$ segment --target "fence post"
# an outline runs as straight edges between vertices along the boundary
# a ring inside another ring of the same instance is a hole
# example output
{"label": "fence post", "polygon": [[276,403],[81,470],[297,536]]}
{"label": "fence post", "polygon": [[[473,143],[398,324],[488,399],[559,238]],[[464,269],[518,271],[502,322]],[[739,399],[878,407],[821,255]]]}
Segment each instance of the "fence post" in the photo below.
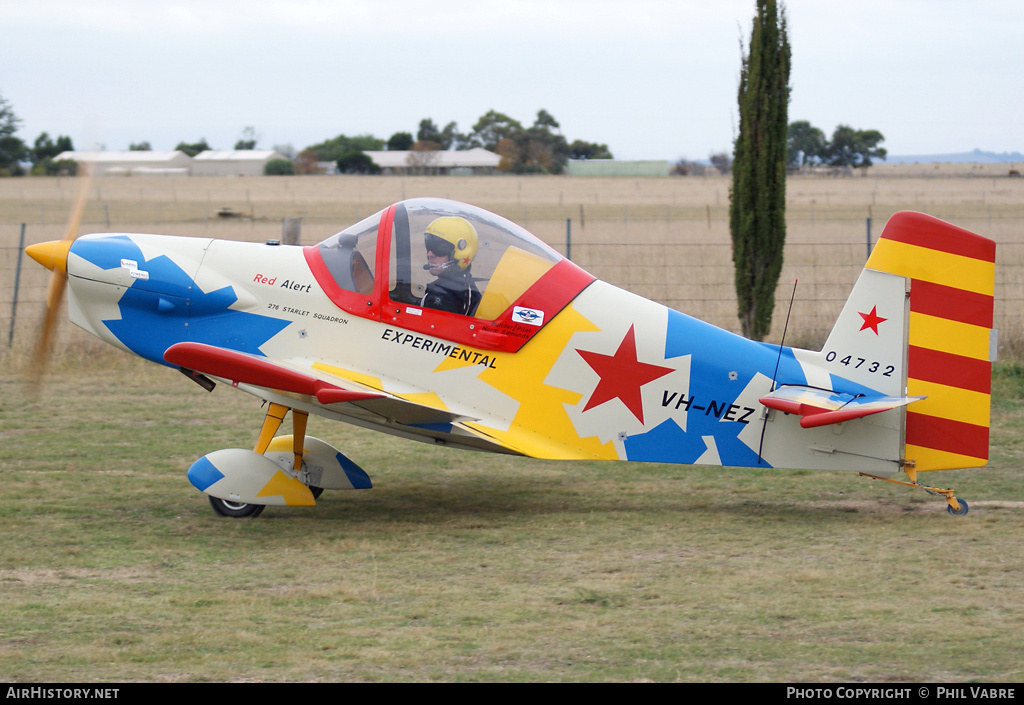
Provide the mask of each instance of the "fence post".
{"label": "fence post", "polygon": [[871,223],[872,219],[870,216],[866,218],[866,258],[870,258],[871,252]]}
{"label": "fence post", "polygon": [[26,223],[22,222],[21,224],[18,250],[17,255],[16,271],[12,304],[11,318],[8,341],[8,347],[12,347],[13,336],[15,323],[22,262],[22,256],[24,245]]}
{"label": "fence post", "polygon": [[566,258],[571,261],[571,218],[566,218]]}
{"label": "fence post", "polygon": [[283,219],[282,228],[282,243],[285,245],[299,245],[301,239],[300,235],[301,229],[301,218],[287,217]]}

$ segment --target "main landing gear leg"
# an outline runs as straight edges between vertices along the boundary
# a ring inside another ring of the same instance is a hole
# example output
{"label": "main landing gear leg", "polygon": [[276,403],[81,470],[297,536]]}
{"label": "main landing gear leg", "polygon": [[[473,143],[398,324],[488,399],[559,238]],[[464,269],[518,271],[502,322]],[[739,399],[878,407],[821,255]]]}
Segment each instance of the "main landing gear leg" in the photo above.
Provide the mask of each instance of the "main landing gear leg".
{"label": "main landing gear leg", "polygon": [[967,514],[969,510],[967,502],[961,499],[957,500],[953,489],[944,489],[923,485],[918,483],[915,470],[909,467],[906,471],[910,481],[903,481],[890,478],[881,477],[865,473],[860,473],[861,476],[925,490],[930,494],[944,496],[947,502],[947,509],[948,513],[954,516],[963,516]]}
{"label": "main landing gear leg", "polygon": [[256,453],[263,455],[266,451],[281,425],[285,416],[289,409],[283,405],[271,403],[268,410],[262,427],[254,449]]}
{"label": "main landing gear leg", "polygon": [[[282,405],[271,403],[255,446],[254,451],[262,455],[266,453],[269,446],[282,424],[283,420],[289,409]],[[302,460],[308,417],[307,412],[292,409],[293,423],[293,439],[294,471],[299,472],[302,466]]]}
{"label": "main landing gear leg", "polygon": [[[293,468],[296,473],[300,472],[302,468],[306,431],[308,423],[308,412],[292,409],[276,403],[271,403],[266,414],[254,451],[261,455],[265,454],[279,429],[288,411],[292,411],[293,435]],[[323,493],[323,488],[311,486],[309,488],[315,499]]]}
{"label": "main landing gear leg", "polygon": [[308,413],[292,409],[293,423],[293,442],[294,464],[294,470],[297,474],[302,468],[303,449],[308,418]]}

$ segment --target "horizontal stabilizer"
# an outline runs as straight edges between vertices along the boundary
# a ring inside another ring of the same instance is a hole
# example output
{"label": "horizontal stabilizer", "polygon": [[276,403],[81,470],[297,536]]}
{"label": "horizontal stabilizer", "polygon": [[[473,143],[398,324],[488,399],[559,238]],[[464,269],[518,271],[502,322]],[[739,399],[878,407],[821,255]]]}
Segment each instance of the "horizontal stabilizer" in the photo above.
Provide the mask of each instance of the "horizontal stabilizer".
{"label": "horizontal stabilizer", "polygon": [[798,385],[785,385],[758,400],[766,407],[803,417],[800,422],[801,427],[810,428],[839,423],[900,407],[926,397],[907,397],[854,395]]}

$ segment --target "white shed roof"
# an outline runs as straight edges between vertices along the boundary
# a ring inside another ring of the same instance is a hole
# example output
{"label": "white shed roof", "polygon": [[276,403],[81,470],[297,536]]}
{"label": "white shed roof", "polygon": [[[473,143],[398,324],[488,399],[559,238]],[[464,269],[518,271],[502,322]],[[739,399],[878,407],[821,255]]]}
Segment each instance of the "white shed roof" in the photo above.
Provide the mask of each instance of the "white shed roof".
{"label": "white shed roof", "polygon": [[200,161],[263,161],[273,159],[285,158],[283,155],[274,150],[206,150],[196,155],[193,160]]}
{"label": "white shed roof", "polygon": [[72,160],[82,162],[112,163],[135,162],[170,162],[184,158],[188,159],[187,155],[180,151],[154,151],[131,150],[127,151],[66,151],[56,156],[55,160]]}
{"label": "white shed roof", "polygon": [[497,167],[501,160],[500,155],[481,148],[476,148],[469,150],[461,150],[426,152],[408,151],[369,151],[365,152],[380,168],[401,168],[413,166],[427,166],[443,168],[488,167]]}

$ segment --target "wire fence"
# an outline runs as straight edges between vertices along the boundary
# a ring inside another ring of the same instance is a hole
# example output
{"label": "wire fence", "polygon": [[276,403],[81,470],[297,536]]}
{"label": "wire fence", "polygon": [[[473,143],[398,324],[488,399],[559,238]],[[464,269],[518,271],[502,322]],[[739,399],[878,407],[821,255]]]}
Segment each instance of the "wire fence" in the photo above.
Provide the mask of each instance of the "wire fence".
{"label": "wire fence", "polygon": [[[562,209],[558,215],[518,206],[504,213],[602,280],[734,332],[739,331],[727,215],[724,206],[683,214],[670,210]],[[824,215],[810,210],[791,216],[770,341],[779,342],[795,281],[796,286],[786,343],[815,349],[823,343],[885,222],[882,218]],[[24,245],[60,238],[65,227],[58,217],[44,213],[34,222],[0,225],[0,344],[12,350],[30,350],[45,308],[49,274],[23,254]],[[955,218],[956,224],[997,241],[995,325],[999,330],[1001,356],[1024,357],[1024,213],[1005,216],[983,208],[971,216]],[[255,241],[282,238],[282,219],[244,214],[222,219],[215,212],[205,217],[175,218],[170,204],[148,220],[118,220],[108,209],[95,212],[83,225],[82,231],[152,232]],[[347,207],[340,215],[305,214],[301,223],[301,244],[313,244],[339,229],[379,210],[378,203]],[[56,344],[71,349],[81,349],[91,337],[68,324],[64,313]]]}

